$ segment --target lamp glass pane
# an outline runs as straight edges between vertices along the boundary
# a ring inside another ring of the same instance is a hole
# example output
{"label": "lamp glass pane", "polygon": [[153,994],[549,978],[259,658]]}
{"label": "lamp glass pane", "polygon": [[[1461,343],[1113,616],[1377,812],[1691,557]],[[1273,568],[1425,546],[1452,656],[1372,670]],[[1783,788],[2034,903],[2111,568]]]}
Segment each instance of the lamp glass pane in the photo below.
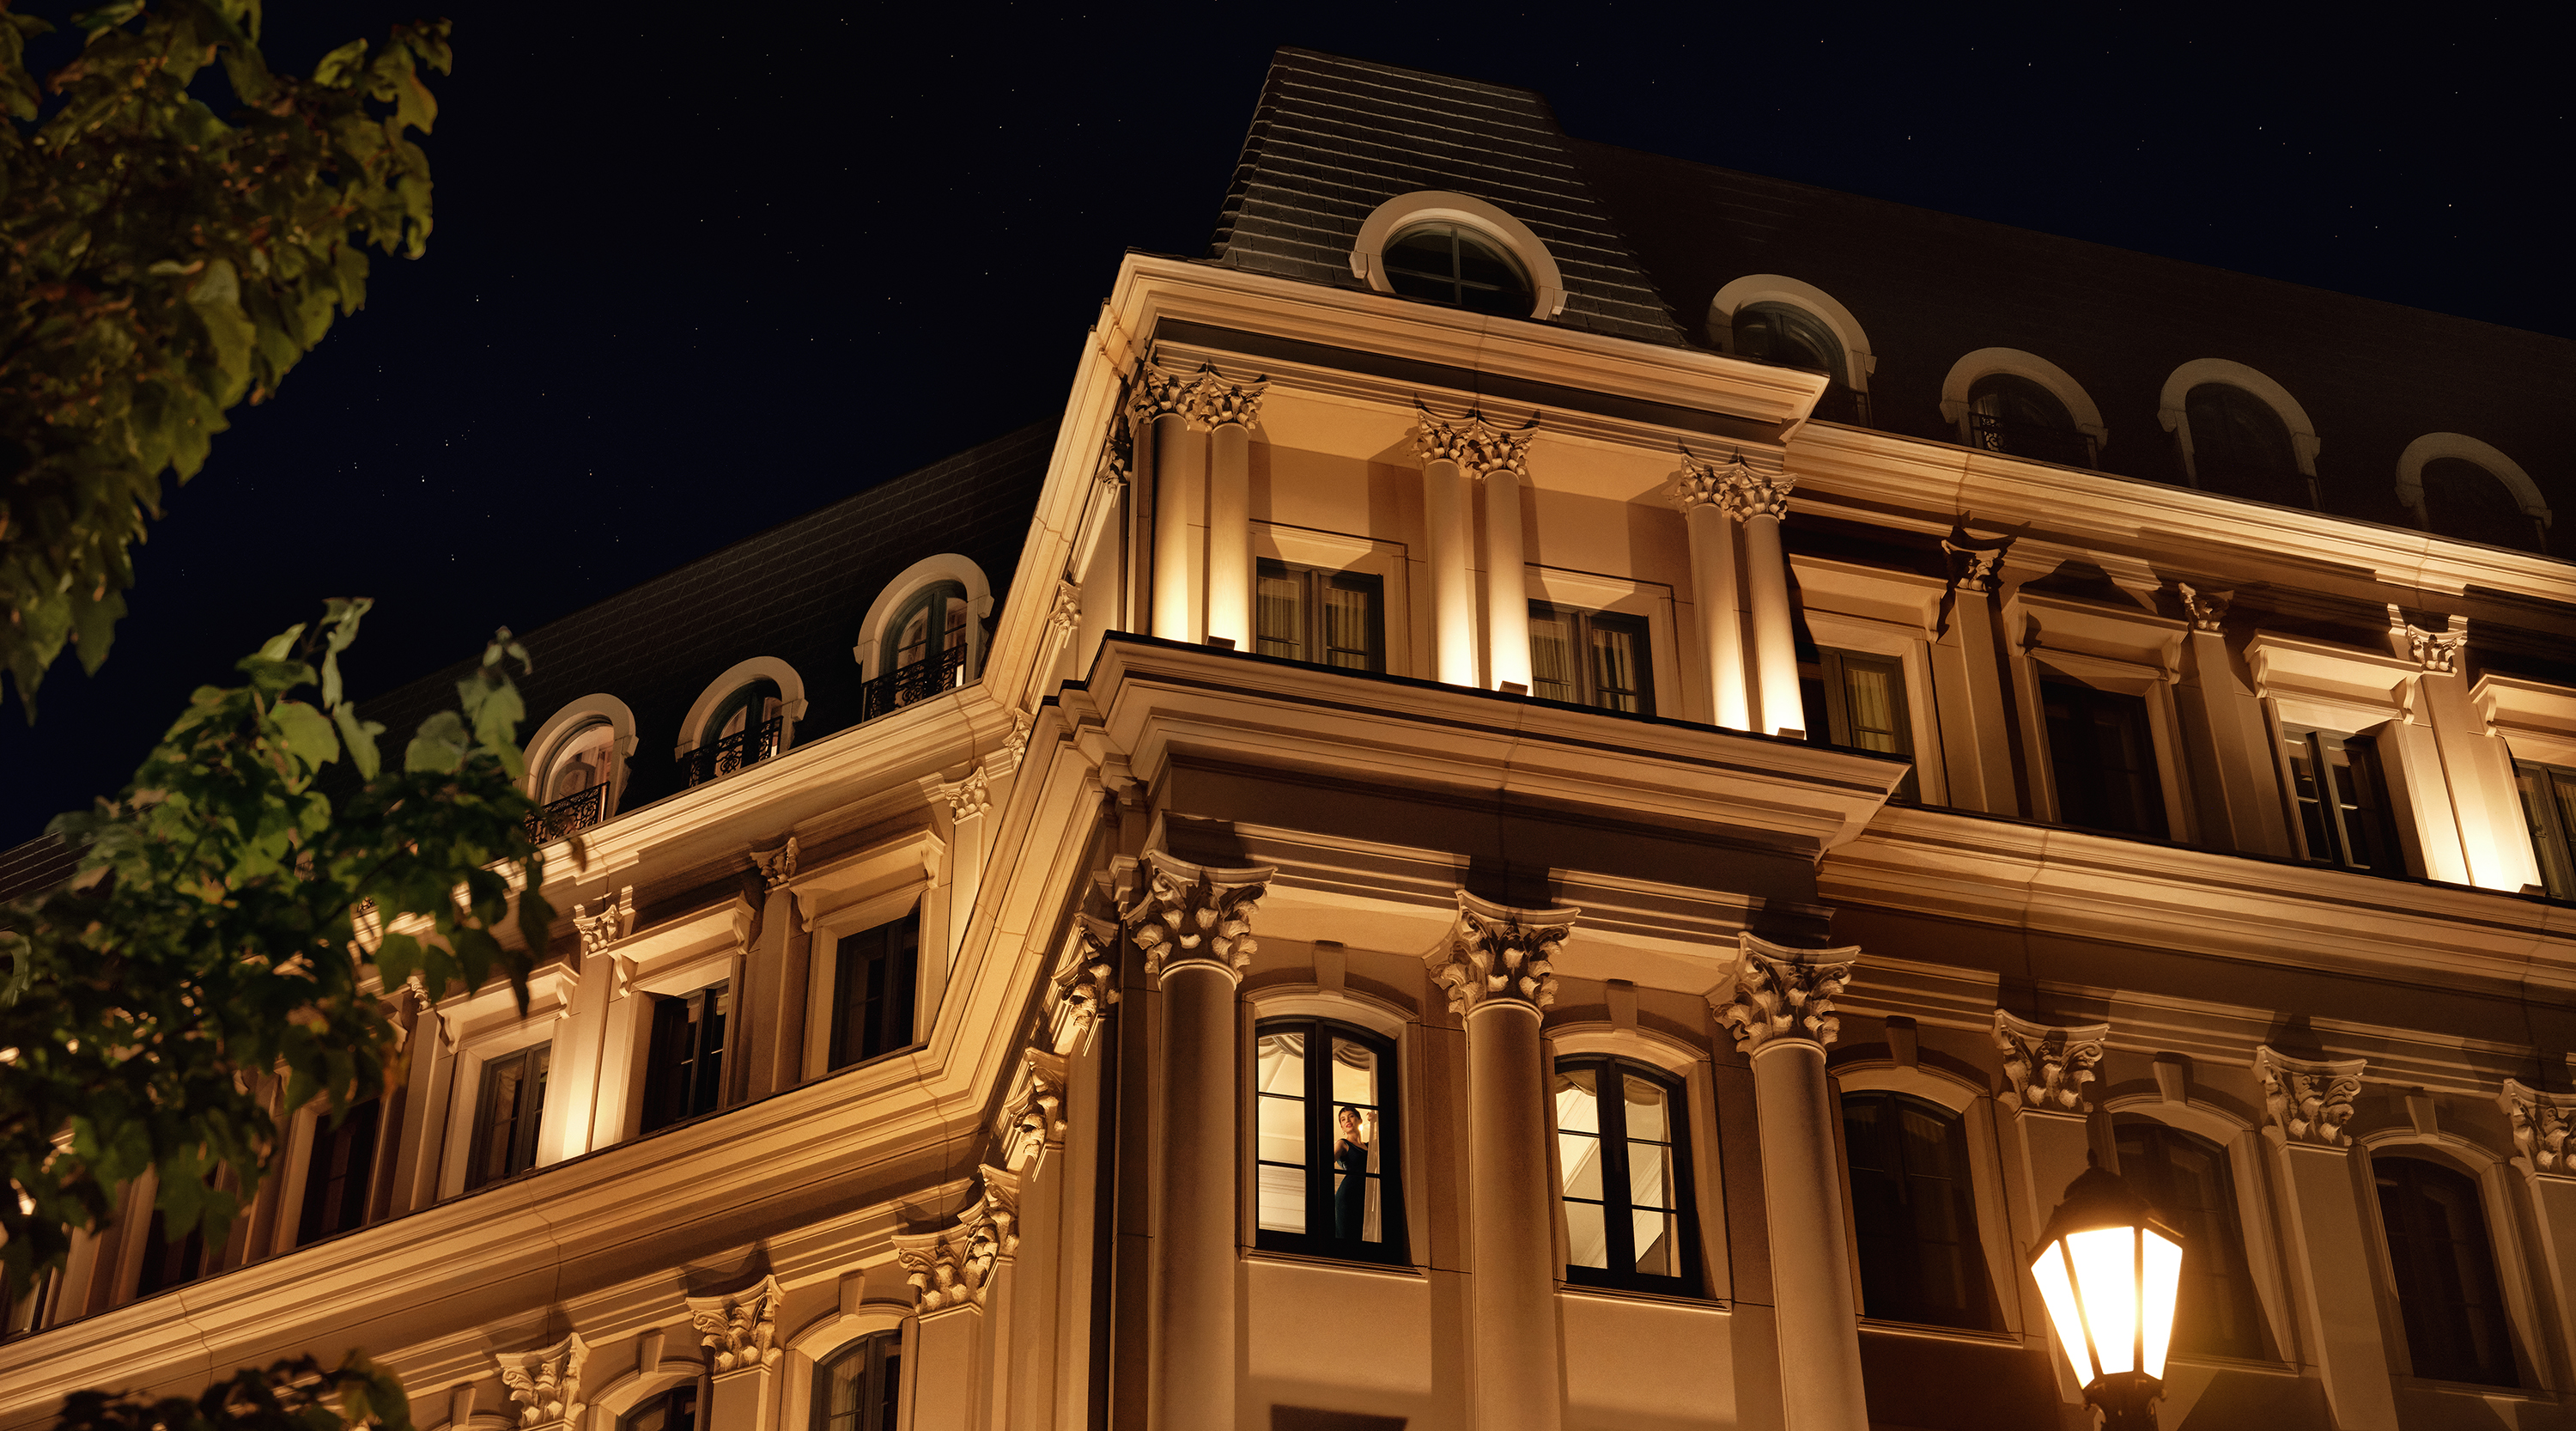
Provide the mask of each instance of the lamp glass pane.
{"label": "lamp glass pane", "polygon": [[2135,1368],[2138,1301],[2136,1285],[2137,1229],[2121,1226],[2068,1233],[2065,1239],[2075,1272],[2075,1282],[2093,1338],[2093,1352],[2104,1374],[2127,1372]]}
{"label": "lamp glass pane", "polygon": [[2032,1271],[2062,1348],[2079,1383],[2088,1384],[2096,1377],[2085,1344],[2085,1334],[2076,1295],[2059,1242],[2053,1241],[2042,1248],[2032,1264]]}
{"label": "lamp glass pane", "polygon": [[2145,1372],[2149,1375],[2162,1379],[2177,1308],[2182,1252],[2178,1244],[2151,1230],[2142,1230],[2144,1268],[2140,1294]]}

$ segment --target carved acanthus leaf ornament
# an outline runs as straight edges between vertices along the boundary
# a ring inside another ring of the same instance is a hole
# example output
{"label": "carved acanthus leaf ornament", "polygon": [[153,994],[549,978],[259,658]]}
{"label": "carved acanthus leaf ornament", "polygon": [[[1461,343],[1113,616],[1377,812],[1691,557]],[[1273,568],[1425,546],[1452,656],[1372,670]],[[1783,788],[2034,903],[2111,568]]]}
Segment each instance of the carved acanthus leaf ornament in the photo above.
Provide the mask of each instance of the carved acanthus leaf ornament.
{"label": "carved acanthus leaf ornament", "polygon": [[1148,975],[1159,976],[1171,968],[1190,963],[1207,963],[1235,975],[1248,966],[1258,946],[1251,934],[1250,918],[1275,871],[1269,868],[1213,869],[1183,862],[1159,852],[1148,852],[1142,860],[1149,874],[1145,892],[1121,916],[1136,945],[1146,953]]}
{"label": "carved acanthus leaf ornament", "polygon": [[1829,1047],[1840,1032],[1833,1001],[1850,981],[1858,947],[1806,950],[1773,944],[1748,932],[1739,934],[1739,954],[1731,980],[1709,996],[1723,1023],[1733,1031],[1739,1053],[1750,1054],[1777,1040],[1802,1040]]}
{"label": "carved acanthus leaf ornament", "polygon": [[1468,476],[1482,478],[1499,472],[1526,477],[1528,448],[1540,425],[1535,414],[1526,425],[1516,429],[1502,427],[1475,410],[1456,420],[1438,418],[1417,402],[1419,421],[1414,433],[1417,454],[1425,463],[1444,460],[1456,463]]}
{"label": "carved acanthus leaf ornament", "polygon": [[1490,1003],[1516,1003],[1541,1012],[1553,1005],[1556,995],[1554,964],[1582,911],[1572,908],[1529,910],[1498,905],[1458,890],[1458,915],[1443,946],[1425,958],[1434,979],[1446,991],[1450,1012],[1463,1016]]}
{"label": "carved acanthus leaf ornament", "polygon": [[776,1367],[782,1355],[777,1340],[776,1316],[783,1294],[773,1275],[764,1277],[755,1287],[722,1296],[685,1298],[693,1327],[701,1333],[712,1371],[718,1375],[755,1367]]}
{"label": "carved acanthus leaf ornament", "polygon": [[980,1197],[954,1225],[936,1233],[897,1235],[892,1240],[908,1283],[915,1289],[918,1309],[925,1314],[971,1305],[981,1306],[992,1267],[1000,1249],[999,1238]]}
{"label": "carved acanthus leaf ornament", "polygon": [[579,1427],[586,1408],[582,1401],[582,1374],[590,1348],[577,1332],[548,1348],[533,1352],[496,1354],[499,1374],[513,1404],[517,1424],[523,1428]]}
{"label": "carved acanthus leaf ornament", "polygon": [[2350,1145],[2346,1127],[2354,1112],[2354,1103],[2360,1092],[2365,1060],[2310,1061],[2291,1058],[2263,1045],[2257,1051],[2253,1067],[2265,1098],[2267,1126],[2277,1130],[2288,1143],[2337,1148]]}
{"label": "carved acanthus leaf ornament", "polygon": [[1993,1027],[1994,1041],[2004,1054],[2004,1065],[2011,1092],[2022,1108],[2058,1112],[2081,1112],[2085,1107],[2083,1086],[2095,1080],[2109,1030],[2109,1024],[2061,1027],[2032,1023],[1998,1008]]}
{"label": "carved acanthus leaf ornament", "polygon": [[2576,1095],[2546,1093],[2508,1078],[2499,1099],[2507,1113],[2516,1150],[2534,1175],[2576,1178],[2576,1146],[2571,1146],[2571,1135],[2576,1135]]}

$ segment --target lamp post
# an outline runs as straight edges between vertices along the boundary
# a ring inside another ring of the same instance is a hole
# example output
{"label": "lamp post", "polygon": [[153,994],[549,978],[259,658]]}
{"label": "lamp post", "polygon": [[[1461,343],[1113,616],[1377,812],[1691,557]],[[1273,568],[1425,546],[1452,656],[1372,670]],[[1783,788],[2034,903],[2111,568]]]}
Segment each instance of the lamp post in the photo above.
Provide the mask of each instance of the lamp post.
{"label": "lamp post", "polygon": [[2060,1341],[2090,1404],[2104,1412],[2104,1431],[2156,1431],[2153,1403],[2160,1397],[2176,1302],[2182,1255],[2181,1236],[2157,1217],[2152,1207],[2120,1178],[2096,1165],[2072,1181],[2041,1235],[2031,1268]]}

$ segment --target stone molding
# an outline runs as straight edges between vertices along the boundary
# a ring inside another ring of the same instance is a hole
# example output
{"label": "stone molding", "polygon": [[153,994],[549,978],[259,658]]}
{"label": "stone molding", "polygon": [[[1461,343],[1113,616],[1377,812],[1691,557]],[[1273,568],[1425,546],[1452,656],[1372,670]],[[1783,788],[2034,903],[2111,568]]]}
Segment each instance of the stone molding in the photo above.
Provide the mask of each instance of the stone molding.
{"label": "stone molding", "polygon": [[2413,660],[2427,672],[2435,674],[2457,674],[2460,669],[2460,657],[2468,638],[2468,618],[2456,615],[2448,618],[2446,631],[2434,632],[2418,627],[2407,621],[2398,605],[2390,602],[2387,608],[2392,649],[2402,657]]}
{"label": "stone molding", "polygon": [[2507,1113],[2518,1159],[2533,1176],[2576,1178],[2576,1146],[2571,1146],[2571,1135],[2576,1135],[2576,1094],[2554,1094],[2535,1089],[2508,1078],[2497,1100]]}
{"label": "stone molding", "polygon": [[693,1327],[700,1332],[712,1373],[719,1377],[735,1371],[776,1367],[782,1355],[777,1338],[776,1315],[784,1293],[773,1275],[765,1275],[758,1284],[739,1292],[709,1297],[684,1298]]}
{"label": "stone molding", "polygon": [[1516,1004],[1541,1012],[1554,1005],[1557,979],[1552,966],[1582,912],[1577,908],[1519,909],[1492,903],[1463,890],[1457,890],[1458,915],[1443,946],[1425,958],[1435,982],[1446,991],[1449,1011],[1463,1017],[1488,1004]]}
{"label": "stone molding", "polygon": [[1729,978],[1707,997],[1723,1024],[1732,1030],[1738,1051],[1748,1055],[1779,1040],[1803,1040],[1828,1048],[1840,1032],[1833,1000],[1849,984],[1860,949],[1856,946],[1812,950],[1776,945],[1747,931],[1739,934],[1739,954]]}
{"label": "stone molding", "polygon": [[2174,585],[2182,606],[2193,631],[2203,633],[2218,633],[2232,600],[2233,591],[2202,592],[2185,582]]}
{"label": "stone molding", "polygon": [[573,911],[573,922],[578,933],[582,952],[585,956],[603,951],[632,933],[635,917],[632,885],[622,886],[614,900],[604,898],[588,903],[576,902]]}
{"label": "stone molding", "polygon": [[799,843],[795,835],[790,834],[781,846],[768,852],[755,852],[753,859],[768,889],[774,891],[784,888],[795,876],[800,855]]}
{"label": "stone molding", "polygon": [[1502,428],[1474,409],[1458,420],[1439,419],[1417,401],[1418,425],[1414,433],[1416,452],[1425,463],[1440,460],[1454,461],[1466,475],[1479,479],[1498,472],[1526,478],[1527,450],[1540,425],[1537,415],[1519,429]]}
{"label": "stone molding", "polygon": [[1121,920],[1146,956],[1148,977],[1159,978],[1173,968],[1204,964],[1237,978],[1259,948],[1250,931],[1251,916],[1276,871],[1269,868],[1217,869],[1191,864],[1152,850],[1141,858],[1149,877],[1143,894],[1122,913]]}
{"label": "stone molding", "polygon": [[2003,1053],[2009,1103],[2023,1110],[2068,1113],[2087,1113],[2091,1105],[2084,1099],[2084,1085],[2094,1081],[2111,1025],[2105,1023],[2077,1026],[2048,1026],[2021,1019],[2002,1009],[1995,1010],[1993,1034],[1996,1045]]}
{"label": "stone molding", "polygon": [[591,1348],[576,1331],[551,1347],[531,1352],[495,1354],[499,1375],[514,1406],[515,1423],[522,1428],[579,1428],[586,1408],[582,1400],[582,1371]]}
{"label": "stone molding", "polygon": [[2334,1148],[2349,1147],[2350,1139],[2345,1127],[2352,1118],[2366,1064],[2364,1059],[2312,1061],[2289,1058],[2266,1045],[2257,1048],[2252,1068],[2263,1090],[2267,1125],[2289,1144]]}

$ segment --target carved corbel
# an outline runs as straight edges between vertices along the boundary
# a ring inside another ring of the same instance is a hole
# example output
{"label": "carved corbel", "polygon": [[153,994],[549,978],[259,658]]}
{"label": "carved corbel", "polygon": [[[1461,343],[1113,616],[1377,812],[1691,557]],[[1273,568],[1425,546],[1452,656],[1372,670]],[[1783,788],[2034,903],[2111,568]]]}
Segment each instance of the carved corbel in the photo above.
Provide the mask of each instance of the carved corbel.
{"label": "carved corbel", "polygon": [[1121,921],[1146,956],[1148,976],[1159,977],[1169,969],[1195,963],[1207,964],[1235,976],[1248,966],[1258,947],[1250,931],[1250,918],[1275,871],[1269,868],[1213,869],[1184,862],[1155,850],[1142,857],[1148,876],[1145,893],[1122,913]]}
{"label": "carved corbel", "polygon": [[574,906],[573,919],[585,957],[600,952],[632,933],[635,916],[633,886],[622,886],[614,900],[604,899],[590,903],[577,902]]}
{"label": "carved corbel", "polygon": [[1073,582],[1060,579],[1049,618],[1050,630],[1060,637],[1069,636],[1079,623],[1081,616],[1081,588]]}
{"label": "carved corbel", "polygon": [[790,834],[780,846],[772,850],[753,852],[753,861],[767,888],[774,891],[786,886],[795,876],[800,855],[799,844],[796,835]]}
{"label": "carved corbel", "polygon": [[2468,638],[2468,619],[2464,616],[2449,616],[2444,632],[2434,632],[2415,626],[2407,620],[2397,604],[2389,603],[2386,608],[2390,625],[2389,633],[2392,650],[2400,657],[2414,661],[2427,673],[2447,675],[2459,673],[2461,654]]}
{"label": "carved corbel", "polygon": [[2201,633],[2218,633],[2233,598],[2233,591],[2203,592],[2186,583],[2177,582],[2175,587],[2182,607],[2193,631]]}
{"label": "carved corbel", "polygon": [[2065,1113],[2089,1112],[2083,1086],[2095,1080],[2110,1026],[2106,1023],[2065,1027],[2036,1024],[1997,1008],[1993,1028],[1994,1043],[2003,1051],[2008,1095],[2013,1105],[2025,1110]]}
{"label": "carved corbel", "polygon": [[1013,1169],[1026,1170],[1048,1148],[1062,1145],[1067,1129],[1064,1113],[1066,1082],[1066,1059],[1061,1055],[1035,1046],[1023,1050],[1020,1083],[1004,1110],[1006,1161]]}
{"label": "carved corbel", "polygon": [[1828,1048],[1839,1034],[1839,1022],[1833,1001],[1850,982],[1852,969],[1860,952],[1857,946],[1808,951],[1775,944],[1743,931],[1732,976],[1707,997],[1723,1023],[1732,1030],[1738,1051],[1749,1055],[1776,1041],[1803,1040]]}
{"label": "carved corbel", "polygon": [[685,1298],[693,1328],[700,1332],[712,1372],[718,1376],[741,1370],[777,1367],[782,1353],[777,1341],[776,1316],[783,1294],[774,1276],[765,1276],[754,1287],[728,1295]]}
{"label": "carved corbel", "polygon": [[508,1391],[517,1425],[530,1431],[540,1431],[544,1428],[578,1428],[586,1409],[582,1400],[582,1375],[589,1348],[577,1331],[549,1348],[533,1352],[496,1354],[500,1378]]}
{"label": "carved corbel", "polygon": [[2513,1079],[2506,1079],[2498,1101],[2507,1113],[2518,1158],[2532,1176],[2576,1177],[2576,1146],[2571,1146],[2571,1134],[2576,1134],[2576,1094],[2554,1094],[2531,1088]]}
{"label": "carved corbel", "polygon": [[1446,990],[1449,1010],[1462,1017],[1487,1004],[1517,1004],[1540,1012],[1552,1006],[1557,992],[1553,964],[1582,912],[1574,907],[1537,910],[1503,907],[1459,889],[1456,893],[1459,912],[1443,945],[1425,958],[1435,982]]}
{"label": "carved corbel", "polygon": [[898,1234],[891,1239],[908,1283],[915,1289],[918,1309],[924,1315],[965,1306],[981,1306],[991,1269],[999,1250],[999,1240],[980,1199],[951,1228],[927,1234]]}
{"label": "carved corbel", "polygon": [[982,1180],[980,1215],[987,1226],[992,1229],[996,1256],[1014,1256],[1020,1240],[1017,1230],[1020,1184],[1018,1176],[1004,1169],[982,1164],[978,1169]]}
{"label": "carved corbel", "polygon": [[2264,1093],[2267,1126],[2289,1144],[2339,1148],[2350,1145],[2346,1128],[2360,1092],[2366,1060],[2307,1061],[2284,1056],[2268,1046],[2258,1047],[2252,1067]]}
{"label": "carved corbel", "polygon": [[939,795],[947,801],[951,810],[953,823],[983,817],[990,808],[988,781],[984,768],[979,767],[962,780],[939,787]]}
{"label": "carved corbel", "polygon": [[1118,924],[1088,915],[1076,915],[1071,954],[1054,977],[1052,994],[1053,1044],[1059,1054],[1087,1048],[1108,1006],[1118,1002],[1117,971]]}

